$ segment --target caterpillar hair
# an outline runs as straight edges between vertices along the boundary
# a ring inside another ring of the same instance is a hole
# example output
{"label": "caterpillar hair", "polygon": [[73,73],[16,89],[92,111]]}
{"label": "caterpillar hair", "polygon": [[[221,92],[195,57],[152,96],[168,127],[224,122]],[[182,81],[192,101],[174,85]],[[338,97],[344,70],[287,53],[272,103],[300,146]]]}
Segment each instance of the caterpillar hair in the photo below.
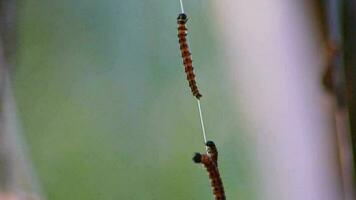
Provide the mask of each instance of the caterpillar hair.
{"label": "caterpillar hair", "polygon": [[[193,160],[196,163],[201,163],[206,169],[208,173],[212,188],[215,199],[216,200],[226,200],[223,184],[220,175],[217,165],[217,160],[215,161],[210,155],[206,154],[195,153]],[[216,148],[213,148],[210,149],[210,145],[209,147],[208,144],[209,142],[209,145],[214,144],[214,147],[216,146],[215,145],[212,141],[207,142],[208,150],[209,152],[209,149],[213,152],[215,151],[217,153]],[[217,157],[217,154],[212,154],[212,155],[216,155]]]}
{"label": "caterpillar hair", "polygon": [[181,55],[185,69],[186,76],[189,83],[189,86],[194,97],[195,96],[199,100],[202,96],[199,91],[195,80],[195,75],[193,70],[194,70],[192,63],[192,59],[188,44],[186,39],[187,33],[186,23],[188,20],[188,16],[184,13],[180,13],[177,18],[178,30],[178,36],[180,47]]}

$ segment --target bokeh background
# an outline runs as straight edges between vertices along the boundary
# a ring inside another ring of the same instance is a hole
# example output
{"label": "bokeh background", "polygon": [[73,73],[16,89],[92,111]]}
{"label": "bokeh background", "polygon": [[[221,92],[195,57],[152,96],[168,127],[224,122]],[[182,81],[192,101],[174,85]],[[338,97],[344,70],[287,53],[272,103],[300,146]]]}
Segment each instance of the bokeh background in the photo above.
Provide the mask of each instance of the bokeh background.
{"label": "bokeh background", "polygon": [[[180,10],[179,1],[147,0],[108,0],[100,1],[88,0],[64,1],[32,0],[28,1],[17,1],[12,9],[16,11],[16,53],[12,53],[7,61],[9,65],[8,88],[6,94],[10,96],[6,112],[12,114],[7,123],[15,136],[9,139],[15,147],[10,151],[17,151],[15,163],[20,161],[21,169],[14,168],[14,174],[20,174],[13,187],[18,191],[37,195],[44,199],[58,200],[125,199],[212,199],[208,178],[204,169],[191,161],[194,152],[203,152],[204,148],[196,102],[190,93],[181,61],[177,38],[176,18]],[[198,85],[203,95],[202,104],[208,139],[215,141],[220,152],[219,166],[228,199],[336,199],[354,199],[345,195],[342,166],[333,119],[333,99],[323,90],[320,79],[322,73],[326,39],[320,3],[303,1],[291,3],[276,0],[269,3],[257,1],[243,1],[185,0],[184,5],[189,18],[188,33]]]}
{"label": "bokeh background", "polygon": [[[111,0],[101,1],[40,1],[18,2],[18,51],[16,57],[16,66],[12,72],[12,78],[18,111],[31,157],[45,196],[49,199],[210,199],[211,195],[208,179],[204,170],[192,162],[193,153],[204,150],[196,104],[189,91],[180,57],[176,33],[176,18],[179,11],[179,1],[115,1]],[[199,86],[204,95],[202,103],[208,137],[216,142],[221,153],[221,169],[227,193],[231,198],[248,199],[253,195],[251,182],[252,168],[248,152],[241,136],[241,124],[235,122],[239,120],[238,109],[231,105],[230,83],[226,80],[227,70],[221,57],[210,4],[203,1],[186,1],[185,5],[190,16],[189,27],[191,43]]]}

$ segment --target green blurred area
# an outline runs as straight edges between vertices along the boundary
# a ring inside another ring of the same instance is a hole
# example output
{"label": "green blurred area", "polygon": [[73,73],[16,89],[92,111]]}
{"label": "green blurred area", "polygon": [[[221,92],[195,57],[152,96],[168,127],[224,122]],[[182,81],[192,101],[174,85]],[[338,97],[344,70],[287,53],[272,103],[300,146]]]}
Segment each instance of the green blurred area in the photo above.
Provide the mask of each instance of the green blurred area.
{"label": "green blurred area", "polygon": [[[200,166],[194,164],[191,159],[194,152],[204,151],[196,103],[190,92],[181,62],[176,33],[176,17],[179,11],[179,1],[149,0],[145,1],[83,0],[66,0],[58,1],[32,0],[18,2],[18,46],[16,64],[12,72],[12,77],[19,114],[32,159],[46,197],[51,200],[104,199],[212,199],[207,174]],[[217,39],[221,36],[215,26],[213,10],[208,1],[185,1],[185,10],[191,18],[188,24],[189,34],[198,84],[203,94],[202,103],[206,124],[208,138],[215,141],[220,152],[220,168],[228,199],[253,199],[255,192],[252,179],[253,168],[246,140],[239,134],[242,130],[237,107],[231,93],[232,87],[228,77],[228,68],[224,65],[223,50]]]}

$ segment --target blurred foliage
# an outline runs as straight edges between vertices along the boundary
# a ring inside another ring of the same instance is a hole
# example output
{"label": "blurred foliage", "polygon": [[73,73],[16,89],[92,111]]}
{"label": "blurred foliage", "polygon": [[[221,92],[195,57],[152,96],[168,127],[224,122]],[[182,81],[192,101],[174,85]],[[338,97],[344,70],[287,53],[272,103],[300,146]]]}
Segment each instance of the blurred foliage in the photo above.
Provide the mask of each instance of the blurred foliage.
{"label": "blurred foliage", "polygon": [[[58,1],[33,0],[18,2],[18,49],[12,77],[20,118],[33,161],[45,194],[50,200],[105,199],[212,199],[207,174],[200,166],[193,164],[191,157],[195,151],[204,151],[196,104],[189,90],[181,62],[176,34],[176,17],[179,11],[179,1],[147,0],[118,1],[110,0],[99,1],[89,0],[66,0]],[[227,71],[222,54],[223,49],[218,43],[219,32],[215,27],[213,9],[206,0],[185,1],[185,9],[191,18],[188,25],[198,83],[203,95],[202,101],[209,138],[216,142],[220,151],[220,168],[228,199],[254,199],[253,172],[252,162],[247,150],[248,141],[241,136],[241,126],[237,107],[234,103]]]}

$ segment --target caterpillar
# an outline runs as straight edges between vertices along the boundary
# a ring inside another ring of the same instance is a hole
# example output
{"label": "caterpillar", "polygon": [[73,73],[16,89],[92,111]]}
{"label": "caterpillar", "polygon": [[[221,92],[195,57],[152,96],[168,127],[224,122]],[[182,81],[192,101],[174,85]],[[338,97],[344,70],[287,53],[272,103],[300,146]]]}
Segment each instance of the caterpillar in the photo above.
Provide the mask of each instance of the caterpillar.
{"label": "caterpillar", "polygon": [[213,161],[214,161],[215,164],[218,168],[218,161],[217,163],[218,157],[218,152],[214,142],[212,141],[208,141],[207,140],[206,145],[208,148],[208,153]]}
{"label": "caterpillar", "polygon": [[201,163],[206,169],[208,173],[211,184],[215,198],[215,200],[226,200],[223,184],[220,175],[217,165],[217,160],[214,160],[215,158],[217,159],[217,150],[215,145],[213,141],[209,141],[205,144],[207,145],[209,154],[205,154],[195,153],[193,160],[196,163]]}
{"label": "caterpillar", "polygon": [[199,91],[195,80],[195,75],[193,70],[194,70],[192,63],[192,59],[188,44],[186,39],[187,33],[186,23],[188,20],[188,16],[184,13],[180,13],[177,18],[178,30],[178,36],[180,47],[181,55],[185,69],[186,76],[189,83],[189,86],[194,97],[195,96],[199,100],[202,96]]}

